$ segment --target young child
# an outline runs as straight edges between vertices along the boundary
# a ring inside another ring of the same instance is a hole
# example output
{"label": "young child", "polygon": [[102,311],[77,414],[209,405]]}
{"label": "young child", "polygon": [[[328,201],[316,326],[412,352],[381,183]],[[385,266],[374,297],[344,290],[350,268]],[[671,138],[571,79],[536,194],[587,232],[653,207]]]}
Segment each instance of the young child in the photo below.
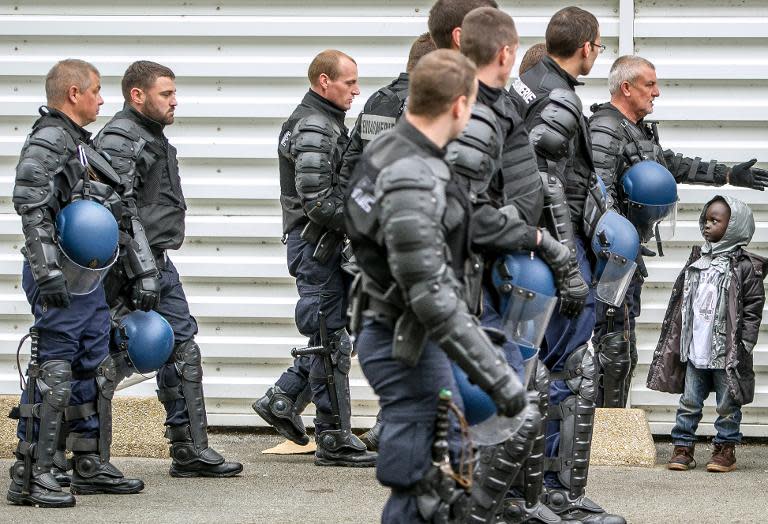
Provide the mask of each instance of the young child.
{"label": "young child", "polygon": [[749,244],[755,229],[754,219],[748,206],[740,200],[726,196],[716,196],[704,208],[699,223],[705,243],[702,247],[694,247],[686,266],[676,280],[662,327],[661,336],[650,367],[647,384],[650,389],[672,393],[682,393],[672,434],[674,450],[668,464],[669,469],[683,471],[695,467],[694,450],[697,426],[702,417],[702,406],[711,391],[715,391],[718,416],[714,424],[718,434],[713,438],[714,449],[706,470],[712,472],[727,472],[735,470],[735,445],[741,442],[741,406],[753,401],[755,382],[752,352],[757,340],[765,298],[763,283],[768,260],[742,249]]}

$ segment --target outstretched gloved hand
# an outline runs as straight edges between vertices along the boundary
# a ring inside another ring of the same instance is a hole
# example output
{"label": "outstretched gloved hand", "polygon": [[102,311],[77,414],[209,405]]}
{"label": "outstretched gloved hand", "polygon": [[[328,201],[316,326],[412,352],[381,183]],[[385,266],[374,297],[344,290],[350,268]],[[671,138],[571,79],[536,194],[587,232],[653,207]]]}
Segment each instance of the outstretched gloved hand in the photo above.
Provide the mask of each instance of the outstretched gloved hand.
{"label": "outstretched gloved hand", "polygon": [[759,168],[751,167],[757,162],[756,158],[736,165],[731,168],[728,177],[728,182],[733,185],[763,191],[768,184],[768,171]]}

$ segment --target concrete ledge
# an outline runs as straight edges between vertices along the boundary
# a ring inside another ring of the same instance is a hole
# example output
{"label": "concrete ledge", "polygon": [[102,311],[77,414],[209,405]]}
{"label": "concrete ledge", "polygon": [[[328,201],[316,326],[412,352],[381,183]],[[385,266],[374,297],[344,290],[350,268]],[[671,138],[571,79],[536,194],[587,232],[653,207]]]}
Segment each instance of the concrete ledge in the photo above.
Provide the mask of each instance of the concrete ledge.
{"label": "concrete ledge", "polygon": [[[116,397],[113,403],[113,439],[112,456],[163,458],[167,458],[169,454],[168,444],[164,436],[164,430],[165,412],[162,405],[154,398]],[[6,417],[10,409],[18,404],[18,396],[0,396],[0,458],[11,458],[17,444],[16,429],[17,421]]]}
{"label": "concrete ledge", "polygon": [[651,467],[655,465],[656,453],[646,414],[642,409],[613,409],[599,408],[596,410],[590,461],[590,465],[613,466],[628,466]]}

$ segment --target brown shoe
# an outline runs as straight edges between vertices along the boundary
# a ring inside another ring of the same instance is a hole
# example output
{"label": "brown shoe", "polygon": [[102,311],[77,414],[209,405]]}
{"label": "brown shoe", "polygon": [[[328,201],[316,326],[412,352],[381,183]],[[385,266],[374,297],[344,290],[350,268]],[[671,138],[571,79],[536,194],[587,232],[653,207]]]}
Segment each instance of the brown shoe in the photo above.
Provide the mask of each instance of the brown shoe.
{"label": "brown shoe", "polygon": [[736,469],[735,448],[735,443],[714,443],[714,447],[711,459],[707,464],[706,469],[710,472],[729,472]]}
{"label": "brown shoe", "polygon": [[694,452],[695,446],[674,446],[672,457],[668,460],[667,468],[671,470],[682,471],[686,471],[696,467],[696,462],[694,458]]}

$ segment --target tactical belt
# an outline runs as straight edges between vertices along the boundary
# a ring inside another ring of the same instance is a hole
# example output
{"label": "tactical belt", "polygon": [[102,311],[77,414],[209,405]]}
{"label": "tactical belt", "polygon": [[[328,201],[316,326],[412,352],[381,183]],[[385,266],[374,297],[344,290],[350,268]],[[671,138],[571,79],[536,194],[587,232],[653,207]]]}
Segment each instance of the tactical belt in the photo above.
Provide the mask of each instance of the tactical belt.
{"label": "tactical belt", "polygon": [[388,302],[381,300],[370,295],[367,294],[367,308],[363,313],[364,317],[374,320],[383,324],[392,329],[394,329],[396,321],[402,315],[402,310],[396,306]]}

